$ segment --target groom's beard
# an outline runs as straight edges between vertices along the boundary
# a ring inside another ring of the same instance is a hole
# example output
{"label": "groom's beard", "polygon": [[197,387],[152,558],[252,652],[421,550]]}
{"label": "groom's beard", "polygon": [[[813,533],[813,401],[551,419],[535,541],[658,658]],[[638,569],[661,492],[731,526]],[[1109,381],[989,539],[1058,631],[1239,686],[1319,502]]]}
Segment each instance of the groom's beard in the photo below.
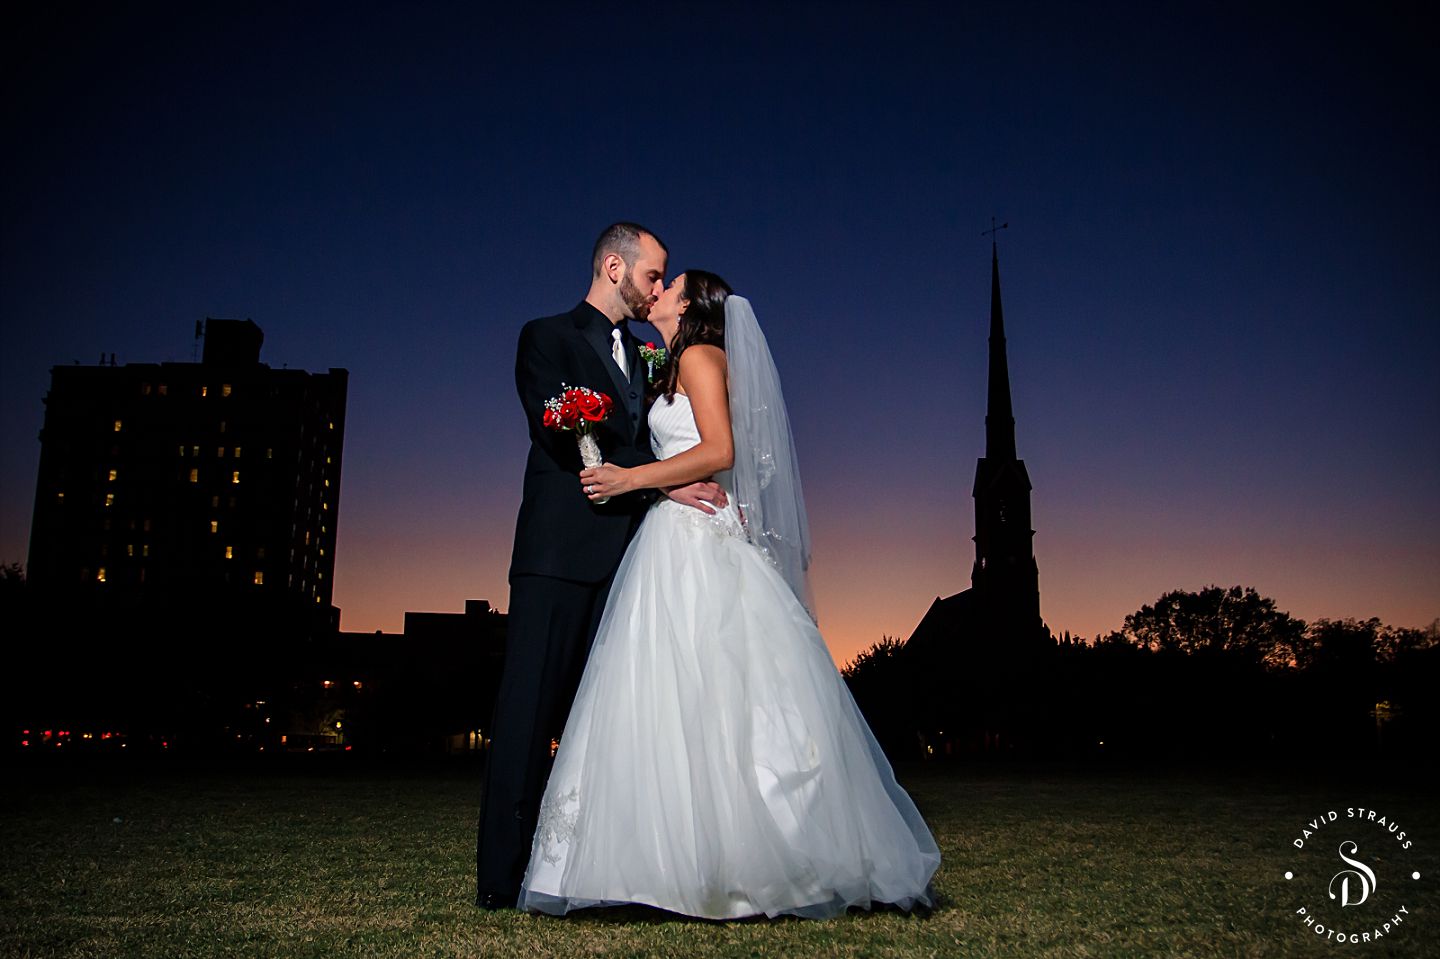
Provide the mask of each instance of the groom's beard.
{"label": "groom's beard", "polygon": [[632,281],[628,273],[621,279],[620,292],[622,299],[630,310],[633,319],[643,322],[647,321],[653,300],[641,291]]}

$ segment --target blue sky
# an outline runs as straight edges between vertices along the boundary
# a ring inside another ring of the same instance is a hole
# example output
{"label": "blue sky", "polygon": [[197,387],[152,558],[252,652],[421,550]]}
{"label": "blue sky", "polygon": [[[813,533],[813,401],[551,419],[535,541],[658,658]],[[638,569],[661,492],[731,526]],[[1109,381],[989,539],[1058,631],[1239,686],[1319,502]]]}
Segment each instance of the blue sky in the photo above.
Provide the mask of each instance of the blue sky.
{"label": "blue sky", "polygon": [[505,575],[526,439],[511,379],[515,334],[526,319],[567,309],[584,294],[592,237],[614,218],[646,222],[671,246],[673,274],[692,264],[719,272],[755,304],[786,381],[815,533],[821,624],[839,660],[886,634],[906,636],[931,600],[969,585],[974,459],[982,453],[991,215],[1011,224],[999,241],[1019,450],[1031,471],[1043,614],[1053,629],[1094,635],[1167,589],[1245,583],[1301,617],[1375,615],[1404,626],[1440,616],[1440,281],[1437,277],[1436,68],[1405,8],[1313,6],[1303,17],[1239,6],[856,4],[593,6],[319,3],[77,9],[34,14],[5,41],[7,151],[0,288],[0,562],[25,559],[48,368],[114,351],[121,363],[189,359],[195,319],[251,316],[265,331],[269,364],[352,371],[335,591],[346,629],[398,628],[405,609],[458,609],[468,596],[507,604]]}

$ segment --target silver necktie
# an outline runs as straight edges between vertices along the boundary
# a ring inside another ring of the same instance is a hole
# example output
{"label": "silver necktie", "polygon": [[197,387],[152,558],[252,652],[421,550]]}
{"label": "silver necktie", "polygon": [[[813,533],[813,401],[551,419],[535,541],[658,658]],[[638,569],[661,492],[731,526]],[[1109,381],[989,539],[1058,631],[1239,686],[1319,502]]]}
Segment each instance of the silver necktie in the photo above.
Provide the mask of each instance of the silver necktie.
{"label": "silver necktie", "polygon": [[630,375],[627,362],[622,330],[617,327],[612,332],[612,356],[627,381]]}

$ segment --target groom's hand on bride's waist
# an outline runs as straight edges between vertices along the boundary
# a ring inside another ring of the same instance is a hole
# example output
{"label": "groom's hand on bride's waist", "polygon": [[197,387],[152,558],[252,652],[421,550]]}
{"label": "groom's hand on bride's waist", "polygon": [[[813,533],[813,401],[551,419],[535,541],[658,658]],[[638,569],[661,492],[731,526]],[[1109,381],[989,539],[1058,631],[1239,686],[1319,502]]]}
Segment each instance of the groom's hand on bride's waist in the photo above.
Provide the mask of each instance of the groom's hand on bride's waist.
{"label": "groom's hand on bride's waist", "polygon": [[720,485],[709,481],[700,481],[683,486],[665,488],[661,491],[670,499],[678,503],[698,509],[707,514],[714,515],[717,508],[724,508],[729,502],[724,490]]}

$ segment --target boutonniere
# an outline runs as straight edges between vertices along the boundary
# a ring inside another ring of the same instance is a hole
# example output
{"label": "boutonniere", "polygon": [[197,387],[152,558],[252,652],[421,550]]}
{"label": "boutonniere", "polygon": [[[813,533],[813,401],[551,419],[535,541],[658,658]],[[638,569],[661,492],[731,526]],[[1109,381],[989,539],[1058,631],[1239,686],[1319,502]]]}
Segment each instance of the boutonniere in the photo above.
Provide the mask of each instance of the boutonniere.
{"label": "boutonniere", "polygon": [[655,369],[665,364],[668,354],[665,348],[656,346],[653,342],[647,342],[638,348],[640,355],[647,365],[647,381],[653,383],[655,379]]}

